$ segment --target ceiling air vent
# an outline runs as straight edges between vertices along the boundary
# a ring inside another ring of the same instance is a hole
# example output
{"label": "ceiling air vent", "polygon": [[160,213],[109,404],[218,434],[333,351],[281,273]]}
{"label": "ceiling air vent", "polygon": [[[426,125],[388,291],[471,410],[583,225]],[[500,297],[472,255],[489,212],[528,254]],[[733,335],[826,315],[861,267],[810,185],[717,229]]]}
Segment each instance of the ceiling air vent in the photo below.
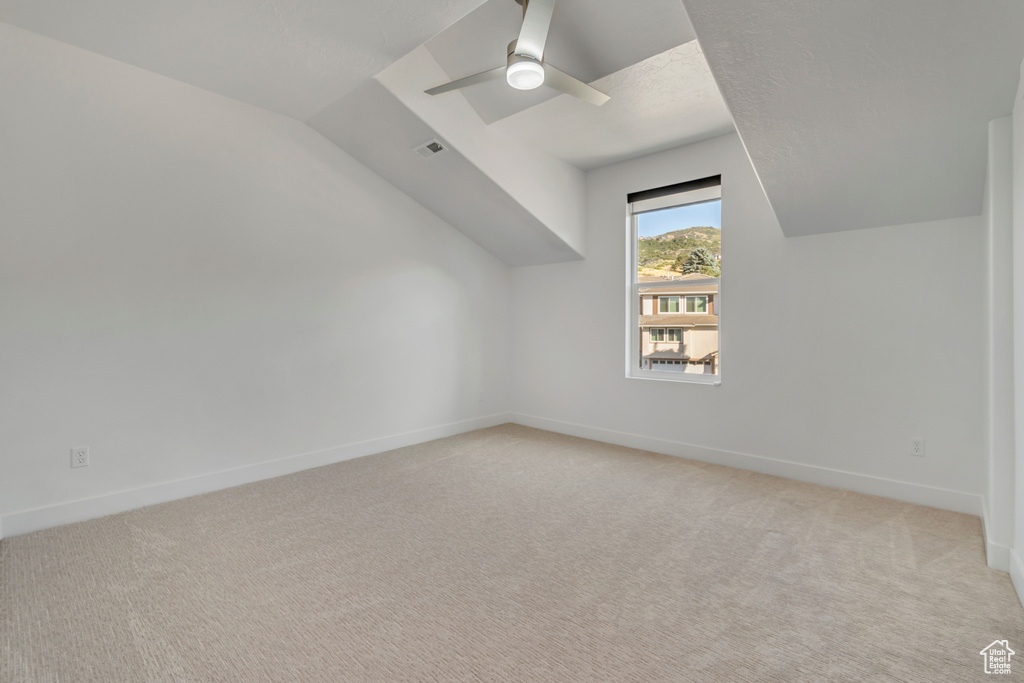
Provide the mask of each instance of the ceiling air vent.
{"label": "ceiling air vent", "polygon": [[433,139],[415,148],[415,150],[421,157],[430,157],[434,155],[445,151],[448,148],[436,139]]}

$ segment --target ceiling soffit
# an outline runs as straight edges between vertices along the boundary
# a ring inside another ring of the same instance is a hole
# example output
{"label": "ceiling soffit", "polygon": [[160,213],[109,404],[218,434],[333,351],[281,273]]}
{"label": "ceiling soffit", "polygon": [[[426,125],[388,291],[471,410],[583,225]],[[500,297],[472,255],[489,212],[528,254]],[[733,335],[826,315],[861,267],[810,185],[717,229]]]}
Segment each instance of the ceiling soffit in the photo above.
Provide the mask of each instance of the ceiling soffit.
{"label": "ceiling soffit", "polygon": [[445,151],[424,158],[415,150],[438,135],[380,83],[371,79],[311,119],[309,125],[421,204],[510,266],[533,265],[580,259],[579,255],[517,200],[444,139]]}
{"label": "ceiling soffit", "polygon": [[492,130],[521,140],[526,144],[586,170],[692,143],[733,132],[732,120],[696,41],[691,41],[598,80],[593,85],[611,96],[611,100],[599,108],[568,96],[558,97],[490,124]]}
{"label": "ceiling soffit", "polygon": [[1010,113],[1024,55],[1024,1],[996,0],[974,3],[936,3],[931,0],[824,2],[817,0],[683,0],[692,24],[753,164],[785,234],[800,235],[980,215],[985,178],[987,122]]}
{"label": "ceiling soffit", "polygon": [[[694,39],[693,31],[678,0],[646,0],[641,4],[603,0],[557,0],[545,52],[545,61],[587,83],[592,82]],[[522,8],[513,0],[490,0],[426,42],[426,47],[451,80],[505,64],[507,44],[518,36],[522,20]],[[556,97],[560,93],[545,86],[529,91],[517,91],[498,79],[463,89],[461,93],[485,123],[491,123]]]}
{"label": "ceiling soffit", "polygon": [[91,0],[85,3],[62,0],[0,0],[1,21],[141,68],[304,121],[477,7],[481,0],[372,0],[364,2],[334,2],[283,0],[219,0],[212,2],[205,0]]}

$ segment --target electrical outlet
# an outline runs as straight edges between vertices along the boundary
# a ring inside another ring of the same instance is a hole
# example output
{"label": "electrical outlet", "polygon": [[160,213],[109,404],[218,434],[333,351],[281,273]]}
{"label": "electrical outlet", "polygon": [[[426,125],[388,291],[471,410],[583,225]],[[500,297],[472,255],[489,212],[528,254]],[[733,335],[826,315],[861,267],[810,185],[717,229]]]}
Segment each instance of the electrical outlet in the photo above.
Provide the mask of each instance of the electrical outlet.
{"label": "electrical outlet", "polygon": [[89,447],[79,447],[71,449],[71,467],[74,468],[85,467],[89,466]]}
{"label": "electrical outlet", "polygon": [[911,440],[909,454],[913,456],[923,457],[925,454],[925,442],[923,438],[915,438]]}

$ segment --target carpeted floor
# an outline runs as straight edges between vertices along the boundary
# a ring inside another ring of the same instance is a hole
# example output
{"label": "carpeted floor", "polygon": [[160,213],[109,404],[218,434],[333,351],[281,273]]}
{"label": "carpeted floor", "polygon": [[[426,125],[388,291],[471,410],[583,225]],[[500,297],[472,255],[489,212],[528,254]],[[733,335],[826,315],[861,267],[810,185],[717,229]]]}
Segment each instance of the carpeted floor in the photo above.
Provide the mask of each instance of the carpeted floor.
{"label": "carpeted floor", "polygon": [[0,554],[0,681],[302,681],[958,681],[984,678],[980,650],[998,637],[1024,654],[1024,614],[1007,575],[986,568],[978,518],[548,433],[511,424],[288,476],[2,541]]}

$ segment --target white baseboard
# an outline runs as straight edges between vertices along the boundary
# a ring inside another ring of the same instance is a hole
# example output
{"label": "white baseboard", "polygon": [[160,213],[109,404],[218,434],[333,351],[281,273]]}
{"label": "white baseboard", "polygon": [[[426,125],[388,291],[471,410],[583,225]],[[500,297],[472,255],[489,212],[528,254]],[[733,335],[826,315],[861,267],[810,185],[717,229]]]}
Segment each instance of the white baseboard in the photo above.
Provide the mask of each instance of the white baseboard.
{"label": "white baseboard", "polygon": [[1019,600],[1024,606],[1024,564],[1016,551],[1011,550],[1009,554],[1009,562],[1010,566],[1009,571],[1011,579]]}
{"label": "white baseboard", "polygon": [[1011,549],[1006,546],[986,541],[986,550],[987,564],[990,568],[1005,572],[1009,572],[1011,568]]}
{"label": "white baseboard", "polygon": [[981,516],[985,543],[987,564],[990,568],[1009,573],[1011,565],[1010,553],[1011,551],[1010,547],[995,542],[990,539],[991,533],[989,511],[989,507],[986,500],[983,499],[982,512]]}
{"label": "white baseboard", "polygon": [[501,413],[358,442],[318,451],[300,454],[178,480],[170,481],[52,505],[9,513],[0,517],[0,538],[18,535],[34,531],[105,516],[155,504],[197,495],[292,473],[501,424],[511,421],[510,414]]}
{"label": "white baseboard", "polygon": [[512,414],[512,421],[522,425],[588,439],[726,466],[873,495],[979,516],[985,514],[981,495],[932,487],[806,464],[687,444],[680,442],[521,414]]}

